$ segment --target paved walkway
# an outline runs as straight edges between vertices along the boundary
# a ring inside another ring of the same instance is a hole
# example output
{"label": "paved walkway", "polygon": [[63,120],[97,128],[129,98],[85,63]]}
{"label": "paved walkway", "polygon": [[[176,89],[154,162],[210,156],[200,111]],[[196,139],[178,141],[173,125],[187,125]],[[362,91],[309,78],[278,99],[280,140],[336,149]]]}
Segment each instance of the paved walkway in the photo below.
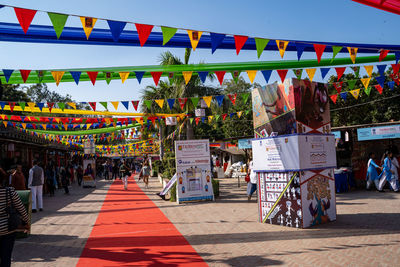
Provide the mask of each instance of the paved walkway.
{"label": "paved walkway", "polygon": [[[221,197],[215,202],[186,204],[180,205],[162,200],[154,194],[162,188],[153,177],[149,189],[143,189],[199,254],[210,266],[344,266],[396,266],[400,261],[400,194],[358,191],[337,195],[337,221],[332,223],[303,230],[258,223],[256,200],[248,204],[245,194],[245,186],[237,188],[237,179],[221,179]],[[75,266],[96,220],[97,215],[103,203],[109,184],[99,181],[97,190],[73,188],[71,196],[63,196],[59,191],[57,197],[45,199],[45,212],[34,214],[33,233],[31,237],[17,241],[14,253],[15,266]],[[142,188],[144,183],[139,182]]]}

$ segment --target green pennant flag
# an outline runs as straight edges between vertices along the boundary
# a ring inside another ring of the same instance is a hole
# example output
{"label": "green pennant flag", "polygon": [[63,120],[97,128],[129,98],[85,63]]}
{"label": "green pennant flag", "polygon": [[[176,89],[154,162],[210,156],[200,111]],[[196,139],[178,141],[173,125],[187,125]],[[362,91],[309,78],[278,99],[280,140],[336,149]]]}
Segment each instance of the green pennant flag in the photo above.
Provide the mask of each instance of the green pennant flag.
{"label": "green pennant flag", "polygon": [[255,40],[256,45],[257,53],[258,58],[260,58],[261,55],[267,45],[269,41],[269,39],[254,38]]}
{"label": "green pennant flag", "polygon": [[218,114],[214,116],[216,122],[217,121],[218,121],[220,117],[220,114],[219,116]]}
{"label": "green pennant flag", "polygon": [[49,13],[47,13],[52,23],[57,36],[57,39],[59,39],[68,18],[68,15],[63,14],[53,13],[47,12]]}
{"label": "green pennant flag", "polygon": [[364,89],[366,94],[369,96],[371,91],[371,88],[373,87],[368,87]]}
{"label": "green pennant flag", "polygon": [[303,69],[293,69],[293,73],[296,75],[297,79],[301,80]]}
{"label": "green pennant flag", "polygon": [[63,111],[64,111],[65,107],[65,103],[59,102],[57,104],[59,108]]}
{"label": "green pennant flag", "polygon": [[47,71],[45,70],[38,70],[36,71],[38,78],[40,84],[42,82],[45,75]]}
{"label": "green pennant flag", "polygon": [[113,73],[111,72],[103,72],[105,79],[108,85],[110,83],[113,77]]}
{"label": "green pennant flag", "polygon": [[36,117],[34,118],[38,121],[40,121],[40,117]]}
{"label": "green pennant flag", "polygon": [[236,84],[238,81],[238,79],[241,73],[241,71],[231,71],[231,73],[232,77]]}
{"label": "green pennant flag", "polygon": [[11,121],[11,115],[6,115],[9,121],[10,119]]}
{"label": "green pennant flag", "polygon": [[197,107],[199,101],[199,97],[191,97],[191,100],[195,108]]}
{"label": "green pennant flag", "polygon": [[361,66],[353,66],[355,67],[351,67],[357,79],[359,77],[360,67]]}
{"label": "green pennant flag", "polygon": [[173,28],[162,26],[161,29],[162,29],[163,39],[163,45],[164,45],[174,36],[177,31],[177,28]]}
{"label": "green pennant flag", "polygon": [[349,90],[353,90],[354,87],[357,81],[358,80],[349,80],[347,81],[349,88]]}
{"label": "green pennant flag", "polygon": [[333,61],[338,53],[339,52],[342,50],[342,46],[332,46],[333,56],[331,60],[331,62]]}
{"label": "green pennant flag", "polygon": [[248,91],[247,93],[243,93],[242,95],[243,103],[246,104],[250,95],[250,94]]}
{"label": "green pennant flag", "polygon": [[24,102],[18,102],[18,103],[22,110],[23,112],[25,109],[26,103]]}
{"label": "green pennant flag", "polygon": [[98,102],[107,110],[108,110],[108,102]]}
{"label": "green pennant flag", "polygon": [[194,118],[190,118],[190,120],[189,118],[190,124],[194,124],[193,123]]}
{"label": "green pennant flag", "polygon": [[144,103],[149,110],[151,109],[152,104],[152,100],[144,100]]}
{"label": "green pennant flag", "polygon": [[87,120],[88,119],[84,118],[82,120],[82,124],[86,124]]}
{"label": "green pennant flag", "polygon": [[250,111],[251,110],[246,110],[245,113],[245,115],[248,115]]}

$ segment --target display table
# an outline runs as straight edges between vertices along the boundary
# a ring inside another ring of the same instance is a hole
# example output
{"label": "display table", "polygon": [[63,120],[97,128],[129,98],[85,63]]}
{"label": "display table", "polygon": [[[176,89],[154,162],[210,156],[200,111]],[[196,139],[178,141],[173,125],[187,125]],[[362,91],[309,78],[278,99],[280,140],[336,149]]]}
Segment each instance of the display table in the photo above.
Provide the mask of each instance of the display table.
{"label": "display table", "polygon": [[355,187],[354,176],[352,171],[340,171],[335,170],[335,175],[334,173],[335,181],[335,185],[337,194],[338,193],[348,192],[351,187]]}

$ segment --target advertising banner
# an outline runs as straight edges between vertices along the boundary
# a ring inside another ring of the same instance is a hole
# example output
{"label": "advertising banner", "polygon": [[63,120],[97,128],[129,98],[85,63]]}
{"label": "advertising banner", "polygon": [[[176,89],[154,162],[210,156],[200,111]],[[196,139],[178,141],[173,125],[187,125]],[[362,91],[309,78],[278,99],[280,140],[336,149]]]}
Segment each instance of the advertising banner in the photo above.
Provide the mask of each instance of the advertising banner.
{"label": "advertising banner", "polygon": [[239,139],[238,142],[238,148],[241,149],[251,149],[252,147],[252,139]]}
{"label": "advertising banner", "polygon": [[357,129],[357,133],[358,141],[375,140],[383,139],[387,139],[400,138],[400,125],[392,125],[388,126],[375,127],[365,128],[361,128]]}

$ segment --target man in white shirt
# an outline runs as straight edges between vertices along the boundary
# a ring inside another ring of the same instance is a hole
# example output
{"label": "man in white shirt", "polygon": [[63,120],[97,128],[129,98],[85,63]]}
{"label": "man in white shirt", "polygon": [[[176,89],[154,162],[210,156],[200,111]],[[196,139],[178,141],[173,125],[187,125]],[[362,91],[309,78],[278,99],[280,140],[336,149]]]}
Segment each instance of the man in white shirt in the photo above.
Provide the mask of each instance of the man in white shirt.
{"label": "man in white shirt", "polygon": [[43,209],[43,191],[44,177],[44,173],[43,169],[39,166],[36,164],[38,164],[37,160],[33,160],[33,166],[30,170],[29,173],[28,186],[31,190],[32,196],[32,211],[34,214],[37,210],[37,206],[38,206],[40,211],[44,210]]}

